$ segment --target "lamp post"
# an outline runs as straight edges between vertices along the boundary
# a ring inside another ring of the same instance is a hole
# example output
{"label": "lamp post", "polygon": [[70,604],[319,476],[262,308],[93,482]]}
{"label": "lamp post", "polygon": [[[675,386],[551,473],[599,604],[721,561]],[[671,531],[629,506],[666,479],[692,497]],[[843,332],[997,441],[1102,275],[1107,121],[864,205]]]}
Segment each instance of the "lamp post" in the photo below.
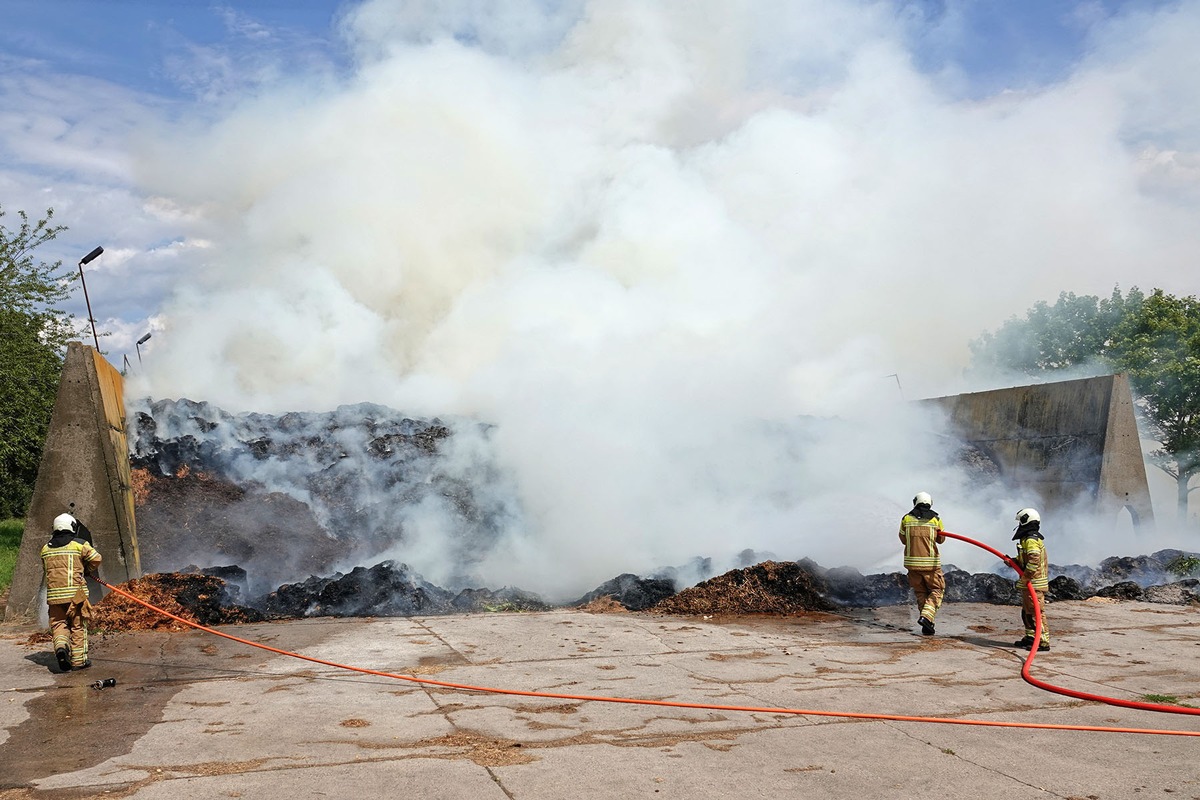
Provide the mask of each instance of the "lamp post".
{"label": "lamp post", "polygon": [[137,350],[137,354],[139,359],[139,367],[142,363],[142,358],[140,354],[140,345],[147,342],[151,338],[152,334],[151,332],[147,332],[143,337],[136,341],[135,346]]}
{"label": "lamp post", "polygon": [[93,337],[97,353],[100,353],[94,318],[92,313],[84,276],[83,266],[89,263],[103,253],[103,246],[98,246],[81,259],[78,265],[81,282],[84,291],[90,325],[93,333]]}

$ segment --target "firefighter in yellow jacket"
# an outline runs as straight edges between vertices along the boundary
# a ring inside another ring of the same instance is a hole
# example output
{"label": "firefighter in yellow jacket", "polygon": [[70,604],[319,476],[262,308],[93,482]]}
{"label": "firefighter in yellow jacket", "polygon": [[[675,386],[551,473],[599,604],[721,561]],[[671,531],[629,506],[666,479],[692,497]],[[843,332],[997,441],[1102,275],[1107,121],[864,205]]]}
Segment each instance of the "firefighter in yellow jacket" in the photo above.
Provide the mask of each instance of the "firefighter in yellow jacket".
{"label": "firefighter in yellow jacket", "polygon": [[44,569],[49,617],[55,653],[60,670],[83,669],[92,666],[88,656],[88,623],[91,611],[85,574],[97,578],[101,555],[91,544],[77,537],[81,525],[71,514],[62,514],[54,519],[52,537],[40,552]]}
{"label": "firefighter in yellow jacket", "polygon": [[899,539],[904,545],[904,565],[908,572],[909,583],[914,592],[919,613],[919,624],[924,635],[933,635],[935,631],[934,620],[943,598],[945,589],[945,581],[941,566],[939,545],[945,541],[943,524],[938,514],[931,508],[932,500],[927,492],[919,492],[913,499],[913,508],[900,522]]}
{"label": "firefighter in yellow jacket", "polygon": [[1040,514],[1034,508],[1024,508],[1016,513],[1017,528],[1012,539],[1018,542],[1016,561],[1023,571],[1016,583],[1022,601],[1022,619],[1024,627],[1024,638],[1014,643],[1014,647],[1030,649],[1035,643],[1035,615],[1033,601],[1026,586],[1031,584],[1036,593],[1038,602],[1042,612],[1042,624],[1041,639],[1037,647],[1038,652],[1050,650],[1050,640],[1045,615],[1045,597],[1049,581],[1049,566],[1043,536],[1040,531]]}

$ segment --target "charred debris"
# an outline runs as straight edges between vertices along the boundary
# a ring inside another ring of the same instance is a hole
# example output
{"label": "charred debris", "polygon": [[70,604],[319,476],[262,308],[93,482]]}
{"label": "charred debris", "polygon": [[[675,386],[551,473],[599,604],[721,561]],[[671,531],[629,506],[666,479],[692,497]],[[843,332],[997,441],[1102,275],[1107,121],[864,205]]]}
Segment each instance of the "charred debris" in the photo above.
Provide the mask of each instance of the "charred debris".
{"label": "charred debris", "polygon": [[[187,620],[207,625],[319,616],[360,617],[548,610],[556,605],[517,588],[451,590],[435,585],[387,554],[410,533],[409,509],[431,510],[445,519],[446,552],[468,587],[472,564],[521,518],[510,482],[489,456],[489,427],[472,421],[412,419],[386,407],[363,403],[327,412],[233,415],[205,402],[144,401],[131,416],[131,462],[142,565],[149,575],[120,587]],[[863,574],[849,566],[827,569],[807,559],[790,563],[747,551],[738,556],[739,568],[716,576],[705,558],[648,576],[621,574],[562,607],[679,614],[793,614],[909,603],[910,593],[904,573]],[[1179,604],[1200,603],[1198,555],[1165,549],[1148,556],[1108,558],[1097,567],[1051,565],[1050,600],[1084,599],[1094,596]],[[972,574],[946,565],[947,601],[1019,605],[1019,596],[1003,564],[993,573]],[[112,593],[97,605],[98,627],[116,630],[181,625]],[[682,588],[680,576],[713,576]],[[374,564],[341,572],[341,564]]]}
{"label": "charred debris", "polygon": [[[148,575],[119,587],[173,614],[203,625],[211,625],[309,617],[357,617],[438,615],[464,613],[542,611],[558,607],[684,615],[790,615],[911,603],[906,576],[900,572],[865,575],[850,567],[826,569],[807,559],[796,562],[766,561],[727,572],[678,591],[672,577],[620,575],[570,603],[555,605],[520,589],[470,589],[452,592],[427,582],[404,565],[389,561],[326,577],[311,577],[304,582],[281,585],[274,591],[241,604],[246,583],[246,571],[236,565]],[[1149,556],[1108,558],[1097,568],[1052,565],[1048,601],[1081,600],[1094,596],[1169,604],[1200,605],[1200,579],[1189,577],[1163,583],[1143,583],[1168,578],[1184,564],[1194,564],[1200,555],[1165,549]],[[969,573],[950,566],[946,568],[947,601],[1019,605],[1021,600],[1012,580],[993,573]],[[96,627],[111,630],[184,627],[119,595],[110,593],[96,607]]]}
{"label": "charred debris", "polygon": [[427,518],[439,519],[442,551],[457,573],[469,576],[473,566],[520,517],[515,488],[491,458],[490,427],[470,420],[412,419],[386,407],[370,404],[343,406],[331,412],[293,412],[277,416],[253,413],[234,415],[212,405],[186,400],[143,401],[130,415],[130,458],[142,564],[145,571],[177,571],[199,559],[212,564],[237,564],[248,572],[251,592],[259,595],[304,575],[331,575],[345,564],[379,564]]}

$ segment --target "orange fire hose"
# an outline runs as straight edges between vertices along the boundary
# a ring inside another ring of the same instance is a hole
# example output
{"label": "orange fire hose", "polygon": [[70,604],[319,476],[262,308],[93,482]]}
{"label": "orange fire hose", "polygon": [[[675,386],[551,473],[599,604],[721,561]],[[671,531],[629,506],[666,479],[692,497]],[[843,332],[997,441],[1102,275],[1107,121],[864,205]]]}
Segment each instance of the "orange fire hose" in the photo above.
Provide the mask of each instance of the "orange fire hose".
{"label": "orange fire hose", "polygon": [[[1200,708],[1193,708],[1126,700],[1073,690],[1048,683],[1032,676],[1031,669],[1037,650],[1036,646],[1031,648],[1023,664],[1021,675],[1024,680],[1037,688],[1069,697],[1142,710],[1200,716]],[[946,536],[964,541],[979,547],[999,557],[1020,575],[1023,571],[1013,559],[987,545],[964,536],[944,531]],[[1040,642],[1043,623],[1042,613],[1037,594],[1032,585],[1027,583],[1025,587],[1031,598],[1035,613],[1035,627],[1034,642]]]}
{"label": "orange fire hose", "polygon": [[[100,581],[108,589],[147,608],[190,627],[233,641],[278,654],[334,668],[424,685],[471,692],[565,700],[614,703],[709,710],[804,716],[814,716],[992,727],[1200,737],[1200,731],[1193,731],[983,720],[771,707],[742,706],[531,691],[461,684],[359,667],[316,658],[273,647],[229,634],[185,619],[153,605],[113,585]],[[1036,652],[1035,646],[1026,659],[1022,673],[1026,680],[1039,688],[1072,696],[1152,711],[1179,711],[1176,707],[1153,704],[1139,704],[1071,691],[1032,680],[1027,674]],[[981,547],[1005,560],[1011,566],[1016,566],[1011,559],[985,545],[961,535],[947,533],[946,535]],[[1041,638],[1041,610],[1034,595],[1037,624],[1035,642]]]}

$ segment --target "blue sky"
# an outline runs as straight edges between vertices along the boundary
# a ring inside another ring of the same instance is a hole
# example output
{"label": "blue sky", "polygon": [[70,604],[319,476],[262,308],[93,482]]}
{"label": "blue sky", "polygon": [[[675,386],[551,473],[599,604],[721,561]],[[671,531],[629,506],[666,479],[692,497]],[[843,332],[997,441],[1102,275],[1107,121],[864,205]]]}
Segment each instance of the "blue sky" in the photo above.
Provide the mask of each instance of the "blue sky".
{"label": "blue sky", "polygon": [[278,48],[287,40],[300,41],[307,50],[336,52],[336,46],[329,38],[338,2],[255,2],[231,4],[164,0],[65,0],[48,3],[31,0],[5,0],[6,25],[0,36],[8,56],[27,59],[55,72],[81,73],[139,90],[182,99],[188,95],[172,62],[182,63],[180,51],[208,49],[232,53],[264,41]]}
{"label": "blue sky", "polygon": [[[180,49],[209,49],[234,55],[243,48],[267,46],[280,51],[293,46],[344,65],[345,49],[332,30],[339,10],[349,4],[335,0],[252,0],[233,3],[216,3],[206,0],[56,0],[49,4],[35,0],[5,0],[6,26],[0,33],[0,40],[7,54],[40,63],[50,70],[86,74],[143,91],[185,99],[189,94],[172,63],[182,63]],[[1170,0],[980,0],[964,4],[939,0],[902,0],[894,4],[898,12],[910,16],[915,57],[921,66],[934,71],[952,64],[967,73],[973,91],[984,92],[1060,79],[1085,50],[1090,23],[1105,16],[1168,5]],[[938,30],[950,19],[952,31]]]}

